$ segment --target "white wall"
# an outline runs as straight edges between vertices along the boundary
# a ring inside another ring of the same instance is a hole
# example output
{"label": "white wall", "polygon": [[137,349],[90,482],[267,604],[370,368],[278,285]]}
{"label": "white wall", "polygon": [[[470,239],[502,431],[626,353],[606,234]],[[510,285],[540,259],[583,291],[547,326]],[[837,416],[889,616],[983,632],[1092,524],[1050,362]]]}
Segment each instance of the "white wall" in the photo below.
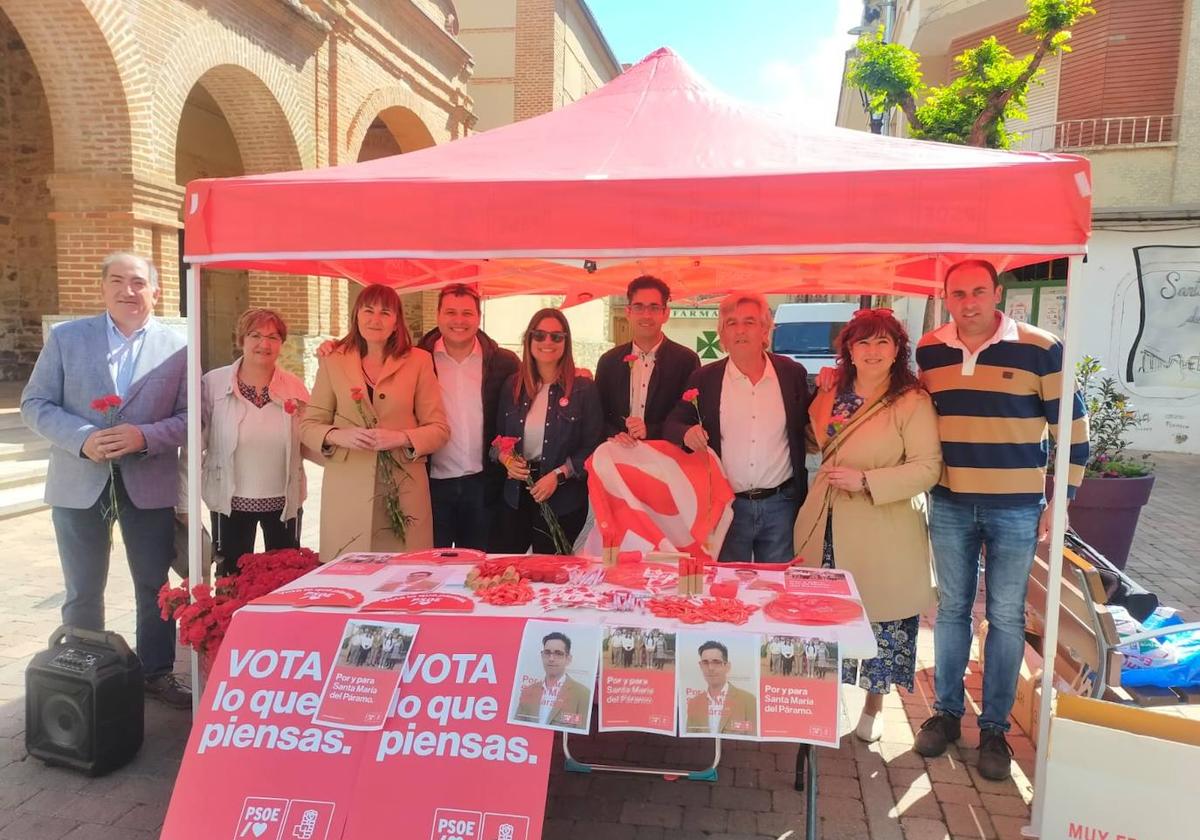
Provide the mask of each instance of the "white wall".
{"label": "white wall", "polygon": [[[1084,307],[1082,353],[1100,358],[1108,375],[1115,377],[1143,419],[1143,428],[1132,434],[1135,449],[1200,454],[1200,225],[1176,230],[1124,232],[1137,226],[1124,222],[1121,231],[1096,230],[1093,234],[1082,281],[1072,286],[1069,304]],[[1145,324],[1140,341],[1138,335],[1143,309],[1133,248],[1141,248],[1142,278],[1146,300]],[[1151,250],[1150,246],[1178,246]]]}

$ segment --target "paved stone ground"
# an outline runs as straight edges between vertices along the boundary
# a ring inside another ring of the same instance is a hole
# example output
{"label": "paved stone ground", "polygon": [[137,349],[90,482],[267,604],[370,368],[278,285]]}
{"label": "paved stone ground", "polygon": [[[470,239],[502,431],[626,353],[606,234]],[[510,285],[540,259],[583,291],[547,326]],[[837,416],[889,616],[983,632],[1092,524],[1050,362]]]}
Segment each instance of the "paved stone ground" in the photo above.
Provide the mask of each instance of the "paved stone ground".
{"label": "paved stone ground", "polygon": [[[190,715],[148,704],[146,743],[134,763],[104,778],[92,779],[43,765],[24,751],[24,669],[58,624],[62,582],[48,511],[0,523],[0,778],[0,840],[147,840],[158,835],[189,729]],[[820,812],[823,837],[882,840],[1015,839],[1028,818],[1034,750],[1028,738],[1018,731],[1010,738],[1018,758],[1013,780],[1001,784],[982,780],[974,769],[980,675],[973,671],[966,677],[971,699],[962,744],[934,761],[911,752],[913,733],[929,713],[932,700],[932,632],[926,627],[920,639],[918,689],[911,695],[890,695],[885,706],[885,739],[869,747],[846,735],[839,751],[821,750]],[[684,838],[800,838],[803,834],[803,795],[792,790],[795,746],[728,743],[714,784],[618,774],[576,774],[563,771],[560,753],[551,772],[545,835],[548,840],[680,840]],[[1200,557],[1188,514],[1200,489],[1200,457],[1158,456],[1158,482],[1135,543],[1130,571],[1194,618],[1200,618]],[[611,733],[570,743],[579,759],[612,762],[662,763],[675,767],[701,767],[708,742]],[[110,626],[132,639],[133,620],[131,588],[119,539],[114,551],[107,601]],[[305,541],[313,545],[319,507],[319,474],[314,476]],[[849,689],[843,728],[849,729],[861,706],[861,692]]]}

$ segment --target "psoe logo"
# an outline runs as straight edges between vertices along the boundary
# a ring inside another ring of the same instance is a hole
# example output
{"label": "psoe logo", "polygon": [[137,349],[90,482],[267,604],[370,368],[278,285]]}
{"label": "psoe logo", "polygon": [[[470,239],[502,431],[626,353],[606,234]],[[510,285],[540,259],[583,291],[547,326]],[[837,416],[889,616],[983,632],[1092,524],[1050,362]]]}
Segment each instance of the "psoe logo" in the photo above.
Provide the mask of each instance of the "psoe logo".
{"label": "psoe logo", "polygon": [[262,797],[246,797],[234,835],[234,840],[326,840],[332,821],[335,806],[333,802]]}
{"label": "psoe logo", "polygon": [[528,816],[494,813],[489,812],[484,815],[482,834],[480,840],[528,840],[529,826],[530,822]]}
{"label": "psoe logo", "polygon": [[278,840],[284,816],[289,804],[288,799],[260,797],[246,797],[234,835],[234,840]]}

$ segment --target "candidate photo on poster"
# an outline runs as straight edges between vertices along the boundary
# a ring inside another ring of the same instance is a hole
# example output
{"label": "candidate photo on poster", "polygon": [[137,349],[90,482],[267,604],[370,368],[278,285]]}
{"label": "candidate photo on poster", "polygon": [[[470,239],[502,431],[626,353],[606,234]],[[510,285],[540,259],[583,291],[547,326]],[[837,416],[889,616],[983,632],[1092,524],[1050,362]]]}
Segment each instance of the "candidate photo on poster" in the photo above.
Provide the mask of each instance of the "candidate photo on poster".
{"label": "candidate photo on poster", "polygon": [[599,657],[601,628],[546,621],[528,621],[525,628],[510,701],[508,722],[513,724],[576,733],[586,733],[589,729]]}
{"label": "candidate photo on poster", "polygon": [[674,735],[676,731],[676,701],[675,636],[673,632],[651,627],[614,625],[604,627],[601,647],[598,708],[599,712],[599,731],[638,731]]}
{"label": "candidate photo on poster", "polygon": [[801,677],[823,681],[838,682],[840,672],[837,643],[817,638],[782,635],[763,636],[764,640],[761,650],[761,668],[764,676]]}
{"label": "candidate photo on poster", "polygon": [[399,625],[391,623],[372,623],[352,620],[348,622],[344,631],[335,664],[355,668],[362,668],[392,671],[402,668],[412,644],[416,628],[412,625]]}
{"label": "candidate photo on poster", "polygon": [[681,733],[682,737],[713,737],[753,740],[758,738],[759,636],[752,634],[690,630],[677,632],[677,668],[679,676],[679,714],[683,724]]}

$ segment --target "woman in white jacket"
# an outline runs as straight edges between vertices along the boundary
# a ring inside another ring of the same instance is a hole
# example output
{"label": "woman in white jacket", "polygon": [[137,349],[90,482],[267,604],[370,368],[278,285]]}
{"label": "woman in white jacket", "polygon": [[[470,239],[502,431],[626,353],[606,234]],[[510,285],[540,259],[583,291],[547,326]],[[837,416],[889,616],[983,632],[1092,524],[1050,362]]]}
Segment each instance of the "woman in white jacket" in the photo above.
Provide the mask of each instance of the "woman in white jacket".
{"label": "woman in white jacket", "polygon": [[303,459],[304,455],[299,436],[301,414],[310,397],[302,381],[276,364],[288,330],[281,316],[271,309],[253,308],[242,314],[236,327],[236,340],[243,353],[233,364],[207,373],[202,379],[202,414],[204,449],[202,475],[202,497],[212,514],[214,553],[221,559],[218,574],[237,574],[237,562],[244,554],[253,552],[258,528],[262,529],[266,550],[299,547],[303,503],[306,493]]}

